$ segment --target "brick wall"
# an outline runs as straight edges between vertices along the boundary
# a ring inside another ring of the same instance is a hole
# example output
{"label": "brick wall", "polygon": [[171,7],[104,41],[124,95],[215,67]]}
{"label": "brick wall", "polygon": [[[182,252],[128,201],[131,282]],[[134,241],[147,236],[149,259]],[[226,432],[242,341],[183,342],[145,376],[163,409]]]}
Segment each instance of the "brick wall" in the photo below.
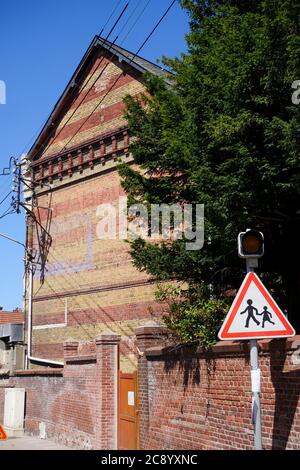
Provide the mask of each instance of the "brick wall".
{"label": "brick wall", "polygon": [[[217,450],[238,449],[253,449],[253,429],[251,421],[251,391],[249,353],[246,343],[218,343],[209,355],[191,348],[180,349],[172,347],[150,346],[159,342],[154,329],[140,328],[137,332],[139,348],[145,353],[139,358],[139,389],[141,408],[141,421],[140,440],[142,449],[213,449]],[[300,449],[300,364],[294,364],[292,357],[296,338],[287,341],[275,340],[265,340],[260,342],[260,366],[262,373],[262,386],[261,391],[263,448],[268,449]]]}
{"label": "brick wall", "polygon": [[[176,449],[205,450],[253,450],[253,429],[251,421],[251,391],[248,343],[219,342],[209,354],[191,347],[168,346],[165,328],[149,323],[136,330],[140,357],[138,370],[140,421],[140,445],[142,449],[172,450]],[[24,387],[26,391],[26,405],[25,428],[27,433],[39,435],[39,423],[45,423],[47,436],[69,446],[81,449],[114,449],[117,445],[117,347],[121,337],[108,332],[101,335],[93,342],[80,345],[75,341],[64,343],[65,365],[63,369],[45,369],[18,372],[14,377],[0,379],[0,422],[3,422],[4,394],[6,387]],[[300,340],[300,335],[290,340],[260,340],[260,366],[262,373],[262,386],[261,391],[263,448],[268,449],[289,449],[300,450],[300,374],[299,351],[295,342]]]}
{"label": "brick wall", "polygon": [[[53,215],[50,230],[53,241],[49,251],[44,284],[40,285],[39,272],[37,272],[34,281],[35,296],[33,306],[33,355],[61,361],[62,355],[62,342],[70,337],[80,341],[87,341],[108,328],[121,335],[123,340],[122,357],[126,359],[125,370],[133,370],[136,366],[133,348],[128,340],[134,333],[135,328],[151,317],[158,317],[162,312],[162,306],[154,301],[155,284],[148,283],[148,277],[134,269],[127,244],[122,240],[99,240],[95,231],[99,220],[97,209],[100,204],[109,202],[117,206],[119,196],[123,195],[118,174],[114,172],[96,176],[91,180],[85,180],[75,185],[55,190],[52,195],[51,206]],[[39,196],[39,205],[47,208],[49,196]]]}
{"label": "brick wall", "polygon": [[[80,341],[89,341],[102,332],[109,329],[122,336],[121,355],[121,369],[125,372],[136,370],[137,360],[132,339],[135,329],[150,318],[161,316],[162,308],[154,299],[155,285],[149,281],[149,277],[134,268],[129,252],[129,245],[120,239],[101,240],[97,235],[97,225],[101,219],[97,213],[99,205],[110,204],[117,208],[120,197],[124,196],[116,166],[120,159],[129,163],[133,160],[128,149],[130,137],[125,119],[123,98],[127,95],[136,96],[145,91],[141,73],[113,58],[101,48],[96,50],[72,100],[64,109],[53,130],[53,135],[38,159],[33,155],[30,177],[34,183],[37,196],[35,213],[43,226],[47,228],[52,238],[42,284],[37,270],[34,280],[32,355],[58,361],[62,360],[63,342],[69,338]],[[38,251],[39,247],[36,227],[31,228],[29,220],[27,243]],[[103,72],[88,94],[87,91],[99,73]],[[97,111],[82,125],[97,105]],[[81,105],[74,114],[75,107],[82,101]],[[69,139],[79,130],[70,143]],[[114,82],[114,88],[107,94]],[[49,192],[49,182],[53,188]],[[121,78],[115,83],[117,77]]]}
{"label": "brick wall", "polygon": [[[46,369],[16,372],[14,377],[0,379],[0,422],[3,422],[5,387],[15,387],[26,388],[25,430],[26,434],[39,435],[41,422],[45,425],[47,437],[71,447],[82,449],[117,449],[117,349],[121,338],[117,335],[107,332],[97,337],[94,343],[94,354],[82,355],[83,349],[79,347],[78,342],[64,342],[64,356],[65,364],[63,369]],[[89,352],[89,344],[84,352]]]}

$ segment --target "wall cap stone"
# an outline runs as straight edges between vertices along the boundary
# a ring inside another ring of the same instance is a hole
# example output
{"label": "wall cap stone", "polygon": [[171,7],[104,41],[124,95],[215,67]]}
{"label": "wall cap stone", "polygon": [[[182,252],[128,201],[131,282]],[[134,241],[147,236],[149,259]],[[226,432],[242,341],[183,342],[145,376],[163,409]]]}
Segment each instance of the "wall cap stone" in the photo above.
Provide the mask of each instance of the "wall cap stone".
{"label": "wall cap stone", "polygon": [[121,335],[115,333],[109,330],[107,330],[100,334],[95,338],[95,342],[96,346],[98,346],[104,344],[119,344],[121,340]]}
{"label": "wall cap stone", "polygon": [[63,344],[65,348],[66,347],[74,347],[72,348],[78,347],[79,343],[79,341],[71,339],[66,339],[68,340],[65,340]]}
{"label": "wall cap stone", "polygon": [[[207,350],[200,346],[183,344],[164,347],[162,346],[157,346],[146,349],[145,354],[148,357],[159,357],[166,356],[173,357],[193,355],[201,355],[205,356],[233,354],[244,354],[249,352],[249,346],[248,341],[219,341],[211,348]],[[300,335],[297,335],[291,338],[275,339],[264,339],[258,341],[259,351],[263,353],[281,350],[283,351],[294,350],[298,349],[298,345],[294,344],[295,340],[300,343]]]}
{"label": "wall cap stone", "polygon": [[65,360],[66,364],[75,363],[87,363],[96,362],[96,354],[92,354],[90,355],[86,355],[72,356],[68,356]]}
{"label": "wall cap stone", "polygon": [[164,335],[164,336],[168,334],[168,330],[166,326],[162,323],[153,321],[149,321],[144,324],[140,326],[135,329],[135,334],[138,338],[139,337],[146,335],[146,336],[150,335],[150,336],[154,335],[155,336],[160,335]]}

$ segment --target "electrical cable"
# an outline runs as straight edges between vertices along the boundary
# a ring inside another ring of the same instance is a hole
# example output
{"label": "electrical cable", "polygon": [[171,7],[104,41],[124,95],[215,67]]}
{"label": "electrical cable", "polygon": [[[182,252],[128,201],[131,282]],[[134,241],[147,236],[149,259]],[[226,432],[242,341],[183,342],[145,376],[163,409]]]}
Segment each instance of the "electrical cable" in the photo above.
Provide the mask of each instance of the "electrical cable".
{"label": "electrical cable", "polygon": [[146,4],[145,5],[142,10],[137,17],[135,21],[129,30],[121,41],[120,44],[123,44],[124,42],[130,34],[134,28],[137,23],[140,19],[149,5],[151,1],[152,0],[148,0]]}
{"label": "electrical cable", "polygon": [[[156,24],[150,33],[146,38],[138,50],[132,57],[129,63],[130,65],[134,60],[135,58],[149,40],[155,31],[161,23],[168,13],[175,2],[174,0]],[[102,99],[93,110],[84,122],[85,123],[100,105],[110,92],[123,74],[123,71],[117,78]],[[64,150],[78,133],[82,126],[74,133],[74,134],[65,146],[63,150]],[[15,212],[12,210],[9,211],[9,207],[6,212],[0,217],[2,218],[9,214]],[[138,20],[149,4],[151,0],[149,0],[145,6],[142,12],[139,13]],[[34,216],[36,222],[41,228],[41,225]],[[128,34],[132,31],[133,27],[132,25]],[[137,22],[137,20],[135,20],[134,27]],[[41,247],[39,242],[39,247],[42,252]],[[131,13],[130,18],[134,15]],[[135,6],[134,12],[137,10]],[[129,18],[126,23],[128,25]],[[34,214],[30,211],[32,216]],[[123,28],[124,29],[125,25]]]}
{"label": "electrical cable", "polygon": [[1,202],[0,203],[0,207],[4,201],[5,203],[5,201],[10,195],[11,193],[12,195],[12,191],[10,191],[4,198],[4,200],[3,198]]}
{"label": "electrical cable", "polygon": [[3,197],[3,194],[6,193],[9,188],[9,186],[13,185],[12,184],[12,182],[9,178],[8,180],[6,180],[4,184],[1,187],[0,198]]}
{"label": "electrical cable", "polygon": [[131,19],[136,11],[140,3],[140,0],[137,0],[137,1],[131,13],[124,24],[120,30],[117,34],[116,39],[115,37],[114,43],[120,36],[120,35],[122,32],[124,30]]}
{"label": "electrical cable", "polygon": [[110,20],[123,0],[119,0],[117,3],[117,4],[110,15],[105,24],[101,30],[99,34],[101,37],[101,35],[104,31]]}
{"label": "electrical cable", "polygon": [[[32,136],[25,146],[24,145],[23,149],[20,154],[22,155],[26,150],[34,139],[39,135],[42,130],[44,126],[44,124],[42,124],[38,129]],[[119,6],[123,0],[119,0],[113,10],[109,16],[100,33],[100,35],[102,34],[106,27],[109,22],[113,16]],[[49,115],[51,111],[51,109],[48,114],[46,115]],[[3,173],[0,173],[0,177],[2,174]]]}
{"label": "electrical cable", "polygon": [[[77,105],[62,127],[54,138],[43,150],[44,155],[51,146],[52,146],[63,130],[70,121],[86,98],[91,90],[95,84],[103,74],[110,63],[107,63],[93,82],[81,100]],[[110,45],[108,51],[109,52],[115,43],[121,33],[127,25],[139,6],[139,0],[138,1],[133,10],[125,23],[114,40]],[[123,39],[120,43],[121,45],[131,32],[149,5],[151,0],[148,0],[141,12],[139,14],[134,23]],[[102,45],[106,41],[113,30],[116,27],[117,23],[125,11],[130,2],[128,2],[118,18],[110,32],[102,42]],[[149,36],[134,57],[135,57],[149,39],[154,32],[153,30]],[[97,70],[96,69],[89,78],[85,84],[85,88],[93,77]],[[168,12],[173,5],[171,5],[155,28],[155,30]],[[32,158],[33,159],[37,156],[40,151],[39,149]],[[104,59],[104,55],[98,65],[98,69]],[[111,58],[115,55],[113,51]]]}
{"label": "electrical cable", "polygon": [[[159,21],[152,30],[140,47],[136,53],[132,58],[129,63],[130,64],[132,63],[134,59],[149,40],[150,38],[163,20],[164,18],[175,2],[172,2],[168,9],[160,19]],[[100,102],[94,109],[87,119],[89,119],[92,114],[93,114],[100,104],[105,98],[115,85],[122,75],[124,73],[121,73],[115,81],[111,88],[108,91]],[[40,252],[42,256],[42,251],[41,242],[38,235],[39,252],[40,250]],[[109,319],[110,315],[102,308],[98,305],[98,308],[101,308],[102,312],[106,314]],[[73,314],[73,312],[72,311],[72,315],[75,320],[79,325],[81,328],[83,327]],[[144,11],[147,6],[150,2],[150,0],[148,2],[141,13],[140,13],[138,17],[139,19],[141,15]],[[74,137],[79,131],[81,129],[79,129],[70,140],[66,145],[67,146],[68,144]],[[123,27],[123,31],[126,26],[130,20],[129,18],[126,23]],[[134,13],[135,13],[136,9],[135,8],[134,12],[130,16],[131,19]],[[129,32],[126,37],[127,37],[133,28],[132,26]],[[49,286],[52,291],[56,294],[56,292],[51,288],[53,287]],[[87,303],[88,305],[92,303],[93,302],[88,301]],[[86,332],[89,337],[89,334],[87,330]],[[135,21],[134,25],[135,25],[137,21]],[[122,30],[118,33],[120,34]],[[47,224],[48,226],[48,222],[47,220]],[[39,225],[41,226],[41,222]]]}
{"label": "electrical cable", "polygon": [[177,0],[173,0],[165,12],[152,30],[140,47],[136,53],[132,60],[136,57],[143,48],[154,33],[158,27],[167,15]]}
{"label": "electrical cable", "polygon": [[[138,50],[132,58],[129,63],[130,64],[149,40],[155,31],[169,12],[175,2],[175,0],[169,5],[169,7],[168,8],[156,24],[150,33],[144,41]],[[95,111],[103,101],[121,77],[123,73],[123,71],[117,78],[113,84],[104,96],[90,114],[84,122],[74,134],[65,146],[63,150],[65,149],[68,144],[69,144],[85,123]],[[62,152],[61,150],[58,155]]]}
{"label": "electrical cable", "polygon": [[[127,9],[129,5],[130,1],[131,0],[129,0],[125,6],[117,19],[109,32],[105,39],[106,41],[116,27],[122,17]],[[100,37],[100,34],[99,35]]]}
{"label": "electrical cable", "polygon": [[[83,122],[72,136],[57,155],[58,158],[61,154],[65,151],[67,147],[74,138],[90,118],[103,102],[110,92],[115,86],[122,76],[123,74],[123,70],[113,83],[109,89],[105,94],[98,104],[94,107],[92,111]],[[129,65],[133,62],[135,58],[143,48],[152,36],[153,34],[166,16],[174,4],[175,4],[176,0],[173,0],[167,9],[153,28],[142,44],[137,51],[130,60]]]}
{"label": "electrical cable", "polygon": [[[99,79],[102,75],[110,63],[107,63],[93,82],[92,84],[84,95],[80,102],[78,103],[73,111],[52,141],[43,149],[44,155],[47,151],[54,143],[75,114],[76,112],[84,101],[95,84]],[[102,44],[106,41],[119,22],[128,7],[130,0],[125,6],[117,19],[114,24],[107,36],[103,39]],[[96,69],[91,75],[85,84],[85,88],[98,70]],[[39,149],[31,158],[33,160],[36,158],[40,151]],[[104,55],[98,64],[98,68],[102,63],[104,59]],[[115,42],[118,36],[117,36],[114,41]],[[111,45],[111,46],[115,43],[112,43]]]}
{"label": "electrical cable", "polygon": [[0,176],[5,176],[10,175],[12,162],[16,165],[17,161],[18,160],[14,157],[10,157],[9,164],[9,166],[8,167],[4,167],[2,173],[1,171]]}
{"label": "electrical cable", "polygon": [[16,212],[14,209],[10,210],[12,206],[12,205],[11,203],[9,207],[0,217],[0,219],[2,219],[6,217],[6,216]]}

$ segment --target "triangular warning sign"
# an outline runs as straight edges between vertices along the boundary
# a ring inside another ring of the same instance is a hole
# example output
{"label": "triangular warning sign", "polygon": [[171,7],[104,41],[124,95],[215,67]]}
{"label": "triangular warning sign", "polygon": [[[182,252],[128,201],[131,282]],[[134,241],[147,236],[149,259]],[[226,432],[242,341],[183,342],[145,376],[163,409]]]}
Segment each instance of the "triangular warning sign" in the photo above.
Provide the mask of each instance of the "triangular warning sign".
{"label": "triangular warning sign", "polygon": [[221,340],[241,340],[267,338],[271,338],[290,337],[295,335],[295,331],[287,319],[261,281],[254,272],[249,272],[246,276],[226,317],[218,335]]}
{"label": "triangular warning sign", "polygon": [[0,440],[6,440],[7,438],[7,436],[2,426],[0,424]]}

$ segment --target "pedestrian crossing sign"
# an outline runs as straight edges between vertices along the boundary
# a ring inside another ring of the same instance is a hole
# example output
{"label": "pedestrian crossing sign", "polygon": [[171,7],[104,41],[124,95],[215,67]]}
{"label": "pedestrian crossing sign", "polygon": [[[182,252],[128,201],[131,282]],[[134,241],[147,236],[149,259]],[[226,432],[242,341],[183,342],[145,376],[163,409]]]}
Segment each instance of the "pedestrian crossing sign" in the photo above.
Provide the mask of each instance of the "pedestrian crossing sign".
{"label": "pedestrian crossing sign", "polygon": [[291,337],[295,335],[295,331],[284,314],[258,277],[254,272],[250,272],[246,276],[225,319],[218,335],[220,340],[247,340],[252,339],[275,338]]}

